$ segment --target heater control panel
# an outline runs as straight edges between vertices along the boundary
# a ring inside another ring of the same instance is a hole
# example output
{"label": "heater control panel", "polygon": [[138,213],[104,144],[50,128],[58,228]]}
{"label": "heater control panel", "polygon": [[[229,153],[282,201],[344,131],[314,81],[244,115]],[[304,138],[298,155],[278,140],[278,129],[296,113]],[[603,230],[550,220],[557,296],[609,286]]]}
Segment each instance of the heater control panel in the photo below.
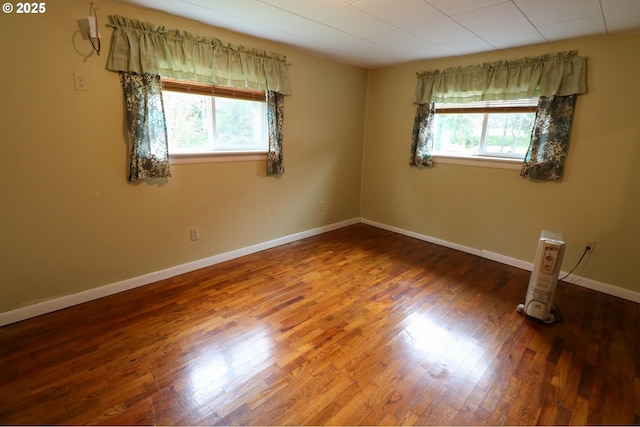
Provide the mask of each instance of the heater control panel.
{"label": "heater control panel", "polygon": [[541,265],[542,272],[546,274],[551,274],[554,272],[558,255],[558,248],[548,245],[545,247]]}

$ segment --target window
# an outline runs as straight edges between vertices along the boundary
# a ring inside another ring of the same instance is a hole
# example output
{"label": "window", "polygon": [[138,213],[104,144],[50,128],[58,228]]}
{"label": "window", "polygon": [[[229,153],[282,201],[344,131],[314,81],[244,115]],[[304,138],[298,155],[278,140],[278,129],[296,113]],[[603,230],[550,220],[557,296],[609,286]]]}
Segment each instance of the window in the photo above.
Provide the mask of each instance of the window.
{"label": "window", "polygon": [[169,152],[170,156],[207,156],[249,153],[248,154],[264,153],[268,152],[268,137],[265,92],[259,91],[223,87],[171,80],[163,80],[163,96],[168,138]]}
{"label": "window", "polygon": [[476,102],[464,104],[451,104],[435,103],[436,112],[434,120],[434,155],[461,157],[494,157],[523,159],[529,147],[538,98],[524,99],[526,100]]}

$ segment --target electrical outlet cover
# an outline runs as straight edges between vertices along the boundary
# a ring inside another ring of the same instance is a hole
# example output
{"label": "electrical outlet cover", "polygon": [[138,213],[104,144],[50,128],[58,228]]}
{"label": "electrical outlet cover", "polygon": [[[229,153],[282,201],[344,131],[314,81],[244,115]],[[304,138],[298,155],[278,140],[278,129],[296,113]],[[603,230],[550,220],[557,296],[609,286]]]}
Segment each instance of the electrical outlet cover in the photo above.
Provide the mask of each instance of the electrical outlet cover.
{"label": "electrical outlet cover", "polygon": [[585,246],[586,247],[588,246],[590,248],[590,252],[593,252],[595,248],[596,244],[596,241],[586,241]]}
{"label": "electrical outlet cover", "polygon": [[74,74],[74,80],[75,90],[82,91],[88,91],[88,83],[86,75],[82,73],[76,72]]}

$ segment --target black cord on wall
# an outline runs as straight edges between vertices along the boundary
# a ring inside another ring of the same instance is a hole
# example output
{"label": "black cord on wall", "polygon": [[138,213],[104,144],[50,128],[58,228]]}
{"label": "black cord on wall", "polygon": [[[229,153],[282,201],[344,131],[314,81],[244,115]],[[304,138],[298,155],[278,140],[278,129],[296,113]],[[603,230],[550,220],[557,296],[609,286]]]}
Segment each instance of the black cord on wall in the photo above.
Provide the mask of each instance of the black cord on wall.
{"label": "black cord on wall", "polygon": [[590,246],[586,246],[584,251],[574,268],[568,273],[563,277],[558,279],[558,280],[562,280],[566,279],[569,275],[571,275],[580,264],[584,258],[587,253],[591,251],[591,247]]}

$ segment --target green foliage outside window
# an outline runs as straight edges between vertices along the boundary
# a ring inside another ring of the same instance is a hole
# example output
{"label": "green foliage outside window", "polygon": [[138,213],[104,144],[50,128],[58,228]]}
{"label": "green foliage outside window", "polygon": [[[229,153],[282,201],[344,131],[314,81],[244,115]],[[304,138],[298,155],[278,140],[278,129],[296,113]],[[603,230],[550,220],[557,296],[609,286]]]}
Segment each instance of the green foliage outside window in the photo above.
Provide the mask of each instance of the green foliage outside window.
{"label": "green foliage outside window", "polygon": [[525,154],[529,145],[536,113],[459,113],[453,114],[437,113],[435,119],[434,152],[453,153],[473,155],[478,154],[491,154],[521,157]]}
{"label": "green foliage outside window", "polygon": [[167,91],[163,94],[170,152],[176,153],[183,152],[237,151],[266,150],[266,129],[264,109],[264,102]]}

